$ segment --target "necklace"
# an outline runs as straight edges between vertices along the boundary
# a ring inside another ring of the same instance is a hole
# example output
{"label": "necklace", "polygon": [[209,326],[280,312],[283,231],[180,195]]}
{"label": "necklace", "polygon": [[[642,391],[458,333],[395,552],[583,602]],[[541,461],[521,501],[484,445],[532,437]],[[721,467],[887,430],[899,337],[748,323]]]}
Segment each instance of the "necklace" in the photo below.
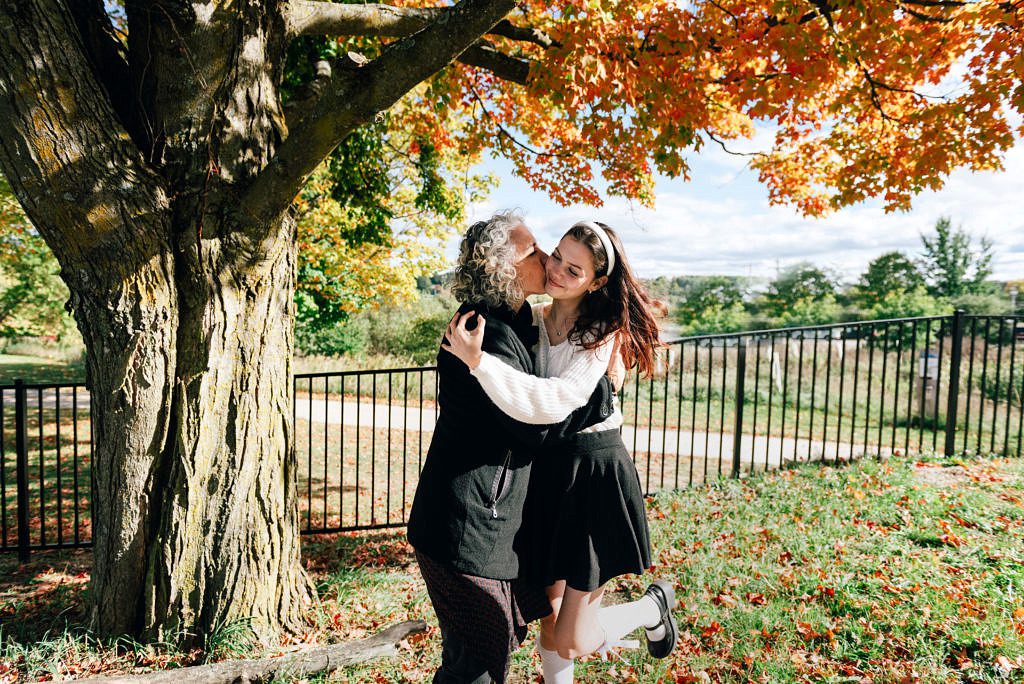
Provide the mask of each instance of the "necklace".
{"label": "necklace", "polygon": [[576,320],[576,316],[568,317],[559,324],[555,321],[553,313],[551,319],[554,327],[553,336],[556,339],[560,339],[566,336],[571,329]]}

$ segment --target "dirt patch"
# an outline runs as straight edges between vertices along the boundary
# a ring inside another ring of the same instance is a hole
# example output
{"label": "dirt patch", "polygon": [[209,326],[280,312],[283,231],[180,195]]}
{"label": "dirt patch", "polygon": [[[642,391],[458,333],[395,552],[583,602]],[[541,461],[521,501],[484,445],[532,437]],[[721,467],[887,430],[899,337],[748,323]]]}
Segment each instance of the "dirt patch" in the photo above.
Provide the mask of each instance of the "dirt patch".
{"label": "dirt patch", "polygon": [[946,467],[929,464],[916,464],[913,473],[915,480],[919,483],[938,488],[947,488],[970,482],[972,478],[966,469],[960,465]]}

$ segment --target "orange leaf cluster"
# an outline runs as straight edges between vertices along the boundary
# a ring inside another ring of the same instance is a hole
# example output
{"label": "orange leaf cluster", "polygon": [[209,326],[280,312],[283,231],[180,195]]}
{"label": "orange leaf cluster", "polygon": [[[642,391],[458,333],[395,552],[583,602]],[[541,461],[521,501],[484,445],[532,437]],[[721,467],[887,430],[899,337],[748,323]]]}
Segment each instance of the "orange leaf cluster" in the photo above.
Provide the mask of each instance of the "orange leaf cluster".
{"label": "orange leaf cluster", "polygon": [[502,50],[534,60],[528,86],[511,84],[469,67],[455,65],[431,85],[431,95],[439,105],[462,109],[472,123],[453,136],[435,128],[436,140],[474,152],[495,144],[529,182],[562,203],[601,201],[595,179],[599,171],[609,194],[652,203],[654,173],[687,178],[689,156],[706,146],[752,137],[758,128],[774,134],[772,142],[749,158],[774,202],[795,204],[804,214],[816,215],[872,197],[882,197],[888,210],[907,209],[915,193],[940,186],[954,168],[1000,169],[1002,155],[1024,131],[1020,122],[1024,109],[1024,2],[924,3],[814,3],[783,1],[666,3],[649,1],[575,0],[555,6],[536,0],[520,2],[526,22],[557,40],[560,47],[545,49],[491,36]]}

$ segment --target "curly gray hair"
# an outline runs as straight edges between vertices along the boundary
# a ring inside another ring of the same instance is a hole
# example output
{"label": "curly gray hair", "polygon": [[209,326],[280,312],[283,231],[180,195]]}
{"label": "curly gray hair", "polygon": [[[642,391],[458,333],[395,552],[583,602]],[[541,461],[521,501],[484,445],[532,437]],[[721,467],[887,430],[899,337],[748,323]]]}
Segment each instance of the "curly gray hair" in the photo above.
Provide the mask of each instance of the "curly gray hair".
{"label": "curly gray hair", "polygon": [[461,302],[483,302],[492,307],[508,306],[523,301],[524,295],[515,267],[515,247],[510,238],[511,231],[516,227],[523,224],[523,217],[515,211],[497,212],[490,220],[476,222],[467,231],[460,245],[460,253],[451,288],[453,295]]}

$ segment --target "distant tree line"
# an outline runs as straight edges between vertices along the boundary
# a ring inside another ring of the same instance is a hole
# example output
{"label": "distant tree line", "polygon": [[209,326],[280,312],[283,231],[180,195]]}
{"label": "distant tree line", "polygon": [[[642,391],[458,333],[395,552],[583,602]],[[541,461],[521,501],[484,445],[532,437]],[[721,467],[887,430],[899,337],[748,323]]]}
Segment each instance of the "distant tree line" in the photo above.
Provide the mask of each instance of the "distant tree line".
{"label": "distant tree line", "polygon": [[[947,314],[958,308],[976,314],[1001,314],[1011,312],[1010,286],[1023,292],[1018,300],[1024,303],[1024,281],[1001,283],[990,280],[993,244],[983,237],[975,244],[970,235],[944,217],[935,224],[934,233],[921,236],[921,252],[914,258],[895,250],[876,257],[854,283],[844,284],[837,273],[809,262],[793,263],[770,280],[725,275],[660,277],[645,281],[653,295],[670,304],[673,319],[682,335],[710,334],[859,320],[897,318]],[[395,357],[396,362],[430,363],[436,354],[438,337],[456,304],[445,289],[452,271],[435,271],[432,276],[364,263],[354,283],[339,277],[342,259],[328,267],[323,266],[329,256],[348,252],[335,244],[300,250],[297,293],[296,345],[300,354],[311,355],[373,354]],[[64,307],[68,292],[59,276],[56,262],[18,207],[4,178],[0,178],[0,338],[45,337],[59,341],[79,336]],[[316,215],[314,203],[308,202],[311,208],[300,214],[300,227],[311,216],[312,232],[331,233],[322,227],[330,222]],[[388,270],[401,273],[409,282],[387,286]],[[347,225],[332,213],[336,225]]]}
{"label": "distant tree line", "polygon": [[899,251],[889,251],[873,259],[855,282],[844,284],[838,273],[805,261],[788,266],[764,286],[763,280],[734,276],[689,276],[673,278],[660,277],[647,282],[653,294],[671,302],[674,318],[684,335],[724,333],[767,328],[804,326],[857,320],[899,318],[947,314],[959,308],[974,314],[1000,314],[1011,313],[1010,284],[991,281],[993,250],[992,241],[981,237],[976,246],[970,235],[945,217],[938,220],[932,234],[921,234],[922,252],[913,258]]}

